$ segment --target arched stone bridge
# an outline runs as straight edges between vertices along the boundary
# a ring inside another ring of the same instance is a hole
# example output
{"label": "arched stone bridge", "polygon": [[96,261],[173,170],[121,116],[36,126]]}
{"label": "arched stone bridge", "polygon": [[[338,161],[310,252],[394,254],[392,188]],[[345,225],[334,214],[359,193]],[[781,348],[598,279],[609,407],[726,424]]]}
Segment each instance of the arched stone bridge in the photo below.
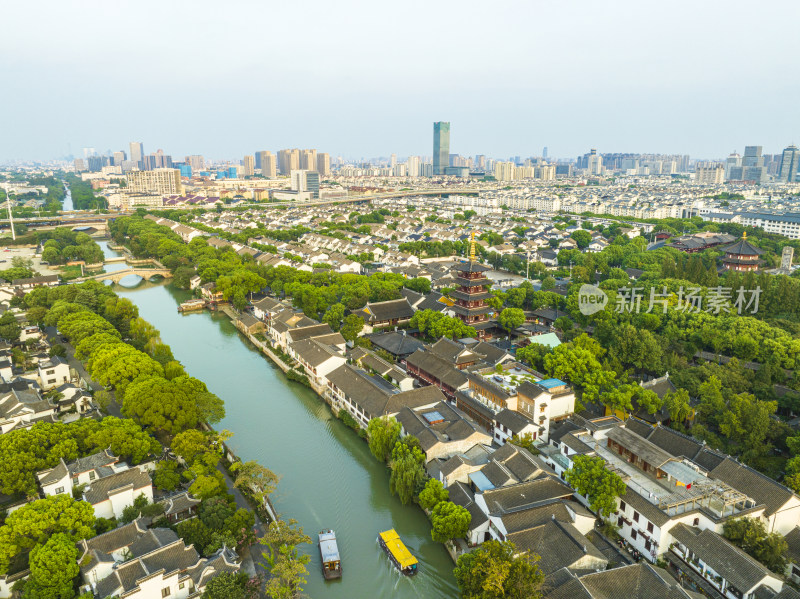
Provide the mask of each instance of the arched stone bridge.
{"label": "arched stone bridge", "polygon": [[130,275],[137,275],[149,282],[153,277],[158,276],[165,278],[171,278],[173,275],[169,269],[149,268],[140,268],[132,267],[124,269],[100,274],[80,279],[81,281],[90,280],[105,281],[110,280],[117,284],[124,278]]}

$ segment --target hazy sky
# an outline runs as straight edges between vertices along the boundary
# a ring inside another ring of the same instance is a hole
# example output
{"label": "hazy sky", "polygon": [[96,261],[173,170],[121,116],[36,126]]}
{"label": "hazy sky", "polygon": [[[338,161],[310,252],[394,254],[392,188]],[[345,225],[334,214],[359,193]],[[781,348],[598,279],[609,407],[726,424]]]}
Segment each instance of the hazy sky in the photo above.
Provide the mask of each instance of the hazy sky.
{"label": "hazy sky", "polygon": [[451,120],[451,152],[501,157],[537,155],[547,145],[551,156],[570,157],[587,151],[688,153],[697,157],[721,157],[748,144],[764,145],[764,153],[777,153],[791,141],[800,142],[800,65],[797,46],[799,0],[746,1],[536,0],[483,2],[438,0],[394,2],[290,0],[277,1],[181,1],[5,0],[0,16],[0,160],[56,158],[90,145],[99,151],[126,149],[130,140],[143,140],[146,153],[161,148],[178,159],[189,153],[234,160],[263,149],[310,147],[351,158],[432,153],[432,121]]}

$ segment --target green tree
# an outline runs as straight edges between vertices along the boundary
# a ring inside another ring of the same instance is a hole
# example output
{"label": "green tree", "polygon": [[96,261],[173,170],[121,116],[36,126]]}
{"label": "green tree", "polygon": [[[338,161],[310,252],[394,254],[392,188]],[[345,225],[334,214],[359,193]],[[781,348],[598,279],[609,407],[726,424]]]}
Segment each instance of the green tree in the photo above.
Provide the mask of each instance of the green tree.
{"label": "green tree", "polygon": [[45,544],[49,538],[59,533],[67,535],[73,542],[93,536],[93,526],[95,521],[94,510],[88,502],[74,500],[70,495],[57,495],[31,502],[9,514],[0,530],[0,574],[6,573],[13,558],[17,555],[40,544]]}
{"label": "green tree", "polygon": [[261,554],[268,565],[260,564],[269,570],[271,576],[266,583],[266,591],[268,596],[274,599],[293,599],[300,596],[308,574],[307,565],[310,561],[310,556],[300,553],[298,546],[302,544],[310,544],[311,540],[296,523],[295,519],[288,522],[278,520],[270,523],[267,533],[261,540],[261,544],[267,546],[267,552]]}
{"label": "green tree", "polygon": [[777,411],[777,401],[760,401],[751,394],[747,393],[733,395],[728,403],[728,409],[723,413],[719,423],[719,429],[730,441],[743,449],[748,457],[761,454],[769,448],[765,441],[770,427],[772,415]]}
{"label": "green tree", "polygon": [[340,328],[344,318],[345,306],[339,302],[331,306],[325,313],[322,319],[322,322],[328,323],[334,331],[338,331]]}
{"label": "green tree", "polygon": [[207,583],[202,599],[258,599],[260,595],[261,580],[257,577],[250,577],[244,572],[223,572],[213,578]]}
{"label": "green tree", "polygon": [[439,480],[431,478],[426,483],[424,488],[419,495],[419,504],[423,509],[432,510],[440,503],[449,499],[449,492]]}
{"label": "green tree", "polygon": [[277,487],[280,477],[272,471],[254,461],[250,461],[242,463],[240,462],[230,469],[237,474],[233,486],[241,490],[244,490],[256,500],[260,504],[264,502],[269,494],[271,494]]}
{"label": "green tree", "polygon": [[0,319],[0,337],[9,341],[16,341],[20,338],[21,328],[12,312],[6,312]]}
{"label": "green tree", "polygon": [[407,443],[397,442],[392,451],[390,486],[391,493],[398,496],[403,504],[411,503],[415,491],[426,475],[424,467],[425,455],[418,447],[409,447]]}
{"label": "green tree", "polygon": [[178,472],[178,466],[176,462],[172,461],[159,461],[152,476],[154,485],[159,489],[166,491],[173,491],[179,486],[181,478]]}
{"label": "green tree", "polygon": [[513,543],[492,540],[484,543],[475,550],[459,556],[454,573],[463,599],[539,599],[543,596],[540,591],[544,576],[536,563],[539,557],[524,553],[516,556],[516,549]]}
{"label": "green tree", "polygon": [[80,572],[77,562],[79,555],[74,539],[65,533],[56,533],[42,545],[38,545],[32,549],[29,558],[29,565],[31,572],[29,579],[25,585],[24,598],[37,599],[71,599],[75,597],[74,586],[74,580]]}
{"label": "green tree", "polygon": [[753,557],[761,562],[774,572],[783,574],[787,563],[787,557],[788,545],[785,539],[778,533],[767,533],[764,523],[760,519],[744,517],[727,521],[723,527],[723,536]]}
{"label": "green tree", "polygon": [[369,421],[367,428],[367,437],[370,450],[377,460],[385,462],[389,459],[393,448],[400,437],[401,430],[401,426],[395,419],[384,416],[385,417],[374,418]]}
{"label": "green tree", "polygon": [[144,375],[137,378],[129,385],[125,393],[122,408],[124,414],[135,419],[144,425],[173,434],[177,433],[196,426],[201,418],[197,403],[198,394],[206,392],[189,377],[180,377],[169,381],[158,375]]}
{"label": "green tree", "polygon": [[590,232],[581,229],[571,232],[570,237],[575,240],[578,246],[581,250],[586,248],[590,244],[592,240],[592,236]]}
{"label": "green tree", "polygon": [[505,308],[500,314],[498,318],[499,323],[509,334],[525,322],[525,315],[522,309],[516,308]]}
{"label": "green tree", "polygon": [[418,277],[416,278],[408,279],[404,282],[403,286],[414,291],[422,294],[426,294],[430,293],[431,289],[431,282],[429,279],[422,277]]}
{"label": "green tree", "polygon": [[440,501],[433,509],[431,513],[432,530],[431,534],[433,541],[444,543],[452,539],[464,537],[468,532],[471,521],[471,515],[467,509],[452,502],[448,501]]}
{"label": "green tree", "polygon": [[573,466],[565,472],[565,479],[579,494],[587,496],[591,509],[598,513],[602,518],[606,518],[617,510],[617,499],[626,493],[626,485],[617,474],[606,469],[604,459],[594,456],[577,456],[573,457]]}
{"label": "green tree", "polygon": [[664,406],[670,414],[671,421],[676,424],[680,424],[686,421],[693,413],[693,409],[690,403],[689,393],[684,389],[678,389],[677,391],[668,393],[664,396]]}
{"label": "green tree", "polygon": [[344,318],[340,331],[343,337],[348,341],[355,341],[358,336],[364,327],[364,322],[362,318],[354,314],[350,314]]}

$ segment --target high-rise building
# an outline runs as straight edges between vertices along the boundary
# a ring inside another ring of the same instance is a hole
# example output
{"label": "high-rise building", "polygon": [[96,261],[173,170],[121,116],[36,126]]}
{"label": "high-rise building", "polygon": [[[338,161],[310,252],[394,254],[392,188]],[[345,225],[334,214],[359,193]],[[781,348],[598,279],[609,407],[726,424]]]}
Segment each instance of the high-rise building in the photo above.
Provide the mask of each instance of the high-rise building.
{"label": "high-rise building", "polygon": [[316,199],[319,198],[319,189],[320,179],[319,175],[316,171],[304,170],[293,170],[291,173],[291,188],[293,191],[306,192],[311,192],[311,197]]}
{"label": "high-rise building", "polygon": [[736,168],[740,168],[742,165],[742,159],[740,155],[736,152],[732,152],[726,159],[725,166],[725,175],[726,179],[733,179],[732,174],[732,169]]}
{"label": "high-rise building", "polygon": [[698,164],[696,168],[695,177],[695,182],[699,184],[716,185],[723,184],[725,177],[725,166],[721,163],[710,163],[708,164]]}
{"label": "high-rise building", "polygon": [[600,175],[603,171],[603,160],[602,156],[598,154],[596,149],[592,148],[589,154],[585,157],[586,161],[586,165],[585,167],[589,175]]}
{"label": "high-rise building", "polygon": [[277,178],[277,163],[275,155],[268,151],[259,152],[261,163],[261,173],[264,177],[271,178]]}
{"label": "high-rise building", "polygon": [[398,154],[394,153],[390,155],[390,168],[394,168],[397,164],[397,155]]}
{"label": "high-rise building", "polygon": [[548,147],[545,146],[543,149],[542,156],[545,160],[548,158]]}
{"label": "high-rise building", "polygon": [[202,155],[191,155],[185,157],[185,163],[192,167],[192,171],[202,171],[204,168],[204,160]]}
{"label": "high-rise building", "polygon": [[420,177],[420,160],[418,156],[409,156],[406,163],[407,169],[407,176],[412,177]]}
{"label": "high-rise building", "polygon": [[245,155],[243,159],[244,175],[245,177],[254,175],[255,159],[254,155]]}
{"label": "high-rise building", "polygon": [[87,170],[86,167],[85,161],[82,159],[75,159],[74,162],[74,168],[76,172],[83,172]]}
{"label": "high-rise building", "polygon": [[300,153],[298,149],[286,149],[278,151],[278,167],[282,175],[290,175],[291,171],[295,170],[299,170],[300,160]]}
{"label": "high-rise building", "polygon": [[117,151],[113,153],[113,162],[114,166],[122,166],[122,163],[127,159],[126,155],[124,151]]}
{"label": "high-rise building", "polygon": [[475,160],[475,166],[477,170],[481,171],[485,171],[487,166],[486,161],[486,155],[476,155]]}
{"label": "high-rise building", "polygon": [[142,168],[142,161],[144,157],[143,142],[130,142],[130,159],[140,168]]}
{"label": "high-rise building", "polygon": [[318,153],[317,156],[317,160],[316,169],[320,176],[328,176],[331,174],[330,163],[330,155],[327,153]]}
{"label": "high-rise building", "polygon": [[148,171],[132,171],[126,174],[127,191],[134,193],[146,193],[166,195],[171,195],[175,194],[180,195],[183,193],[183,189],[180,170],[171,168],[160,168]]}
{"label": "high-rise building", "polygon": [[494,175],[496,180],[501,181],[509,181],[514,179],[515,173],[515,166],[513,162],[505,162],[499,161],[494,164]]}
{"label": "high-rise building", "polygon": [[301,151],[300,152],[300,169],[305,170],[312,170],[316,169],[316,165],[317,153],[316,149],[306,149]]}
{"label": "high-rise building", "polygon": [[786,182],[793,182],[796,180],[798,171],[798,162],[800,159],[800,150],[793,144],[784,149],[780,165],[779,180]]}
{"label": "high-rise building", "polygon": [[762,154],[762,146],[746,146],[742,165],[745,167],[762,167],[764,164]]}
{"label": "high-rise building", "polygon": [[434,122],[433,147],[433,175],[444,175],[446,166],[449,166],[450,142],[450,122]]}

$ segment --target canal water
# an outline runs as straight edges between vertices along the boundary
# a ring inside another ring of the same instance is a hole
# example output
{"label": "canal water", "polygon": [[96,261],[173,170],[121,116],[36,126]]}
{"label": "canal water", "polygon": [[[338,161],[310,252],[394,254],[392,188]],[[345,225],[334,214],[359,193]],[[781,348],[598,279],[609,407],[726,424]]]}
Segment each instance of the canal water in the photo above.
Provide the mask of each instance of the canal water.
{"label": "canal water", "polygon": [[63,201],[62,207],[62,211],[74,211],[74,207],[70,189],[68,185],[65,184],[66,195]]}
{"label": "canal water", "polygon": [[[115,291],[138,305],[140,315],[154,325],[189,374],[202,380],[225,402],[226,417],[216,428],[232,430],[231,448],[244,460],[254,460],[280,474],[281,480],[272,500],[283,519],[295,518],[315,543],[305,548],[312,557],[305,593],[312,598],[434,598],[458,596],[452,562],[442,545],[431,541],[429,520],[417,506],[404,506],[388,490],[389,471],[372,457],[366,443],[331,414],[329,407],[310,390],[286,379],[282,372],[248,342],[224,315],[206,312],[180,315],[176,307],[191,295],[168,284],[149,284],[132,275],[115,286]],[[394,569],[376,542],[379,532],[393,527],[421,562],[419,575],[405,578]],[[315,535],[324,528],[335,529],[343,564],[343,580],[324,583]],[[116,254],[101,242],[107,256]],[[109,270],[119,265],[106,265]]]}

